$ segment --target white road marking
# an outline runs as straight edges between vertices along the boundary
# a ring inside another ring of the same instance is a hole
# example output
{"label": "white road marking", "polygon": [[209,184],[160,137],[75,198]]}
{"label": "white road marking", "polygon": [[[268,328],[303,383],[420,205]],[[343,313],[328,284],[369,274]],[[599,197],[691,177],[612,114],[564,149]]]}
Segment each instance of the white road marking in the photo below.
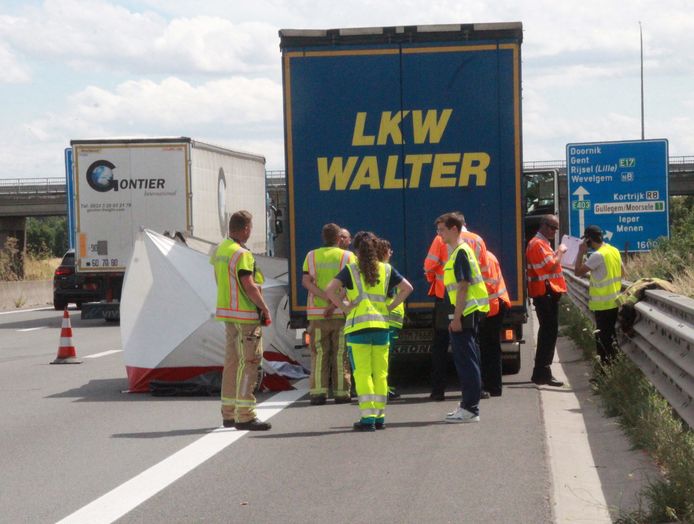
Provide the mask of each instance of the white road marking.
{"label": "white road marking", "polygon": [[[233,429],[219,428],[209,433],[172,455],[70,515],[61,520],[58,524],[82,524],[111,523],[118,519],[242,437],[248,432]],[[293,385],[298,389],[279,393],[257,406],[257,417],[264,421],[269,419],[306,394],[308,381],[304,379]]]}
{"label": "white road marking", "polygon": [[18,329],[15,331],[22,332],[28,332],[35,331],[47,328],[49,326],[39,326],[41,327],[27,328],[22,329]]}
{"label": "white road marking", "polygon": [[40,307],[42,308],[23,309],[7,311],[4,311],[0,312],[0,315],[6,315],[10,314],[23,313],[39,311],[43,311],[54,310],[54,308],[52,307]]}
{"label": "white road marking", "polygon": [[84,356],[83,358],[97,358],[110,355],[113,354],[122,352],[124,350],[109,350],[100,353],[89,355]]}

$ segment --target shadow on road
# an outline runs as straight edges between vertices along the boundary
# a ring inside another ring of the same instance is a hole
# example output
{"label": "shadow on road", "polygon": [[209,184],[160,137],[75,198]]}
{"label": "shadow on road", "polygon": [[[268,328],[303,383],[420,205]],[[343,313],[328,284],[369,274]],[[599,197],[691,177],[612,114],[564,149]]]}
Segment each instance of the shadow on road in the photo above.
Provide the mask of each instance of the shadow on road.
{"label": "shadow on road", "polygon": [[149,439],[160,438],[175,437],[193,435],[203,435],[211,432],[213,430],[218,428],[214,427],[209,427],[207,428],[177,430],[154,432],[128,433],[121,433],[113,434],[111,438],[138,439]]}

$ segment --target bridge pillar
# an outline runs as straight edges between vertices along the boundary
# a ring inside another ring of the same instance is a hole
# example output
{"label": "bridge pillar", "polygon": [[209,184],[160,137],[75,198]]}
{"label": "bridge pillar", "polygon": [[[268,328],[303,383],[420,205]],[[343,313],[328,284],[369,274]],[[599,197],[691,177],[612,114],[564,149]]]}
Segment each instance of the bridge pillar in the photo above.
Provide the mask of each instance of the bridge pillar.
{"label": "bridge pillar", "polygon": [[26,244],[26,217],[0,217],[0,249],[4,249],[6,241],[9,237],[13,237],[17,239],[17,247],[21,255],[21,265],[22,265],[20,278],[24,276],[23,273]]}

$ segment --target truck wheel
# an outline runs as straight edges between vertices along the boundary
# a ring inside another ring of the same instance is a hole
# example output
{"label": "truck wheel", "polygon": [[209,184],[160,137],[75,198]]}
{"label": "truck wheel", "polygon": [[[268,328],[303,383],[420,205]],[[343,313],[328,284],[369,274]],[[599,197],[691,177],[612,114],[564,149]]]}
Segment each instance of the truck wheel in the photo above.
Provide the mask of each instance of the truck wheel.
{"label": "truck wheel", "polygon": [[503,374],[515,374],[519,373],[521,366],[521,356],[520,351],[511,359],[502,361],[502,370]]}
{"label": "truck wheel", "polygon": [[55,311],[56,310],[64,310],[67,305],[67,302],[61,299],[54,297],[53,303]]}

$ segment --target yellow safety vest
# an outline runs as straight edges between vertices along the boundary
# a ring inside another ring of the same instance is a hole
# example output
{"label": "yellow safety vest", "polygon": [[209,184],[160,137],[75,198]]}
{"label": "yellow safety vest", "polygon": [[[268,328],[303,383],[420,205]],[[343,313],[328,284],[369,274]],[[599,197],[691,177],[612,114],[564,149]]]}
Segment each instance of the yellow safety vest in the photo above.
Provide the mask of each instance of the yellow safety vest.
{"label": "yellow safety vest", "polygon": [[602,255],[606,271],[605,277],[601,280],[595,279],[592,271],[590,276],[589,299],[589,309],[593,311],[599,311],[618,308],[616,298],[620,295],[622,286],[621,282],[622,278],[621,269],[621,256],[618,250],[609,244],[604,243],[596,252]]}
{"label": "yellow safety vest", "polygon": [[[395,308],[390,311],[389,316],[389,326],[395,328],[401,329],[404,323],[405,305],[403,301]],[[386,305],[389,306],[393,301],[393,297],[388,297],[386,301]]]}
{"label": "yellow safety vest", "polygon": [[347,289],[347,297],[351,303],[356,304],[347,317],[344,330],[346,334],[369,328],[389,329],[389,314],[386,306],[387,292],[391,271],[391,265],[379,262],[379,276],[378,281],[374,286],[370,286],[365,282],[357,264],[352,262],[347,266],[350,272],[353,284],[352,289]]}
{"label": "yellow safety vest", "polygon": [[262,284],[264,280],[262,273],[256,267],[252,253],[232,239],[226,239],[220,243],[210,261],[214,266],[218,286],[216,314],[215,319],[223,321],[244,324],[257,324],[260,320],[257,306],[247,297],[239,278],[238,270],[252,271],[254,280],[258,284]]}
{"label": "yellow safety vest", "polygon": [[455,249],[449,258],[444,268],[444,284],[446,288],[450,302],[455,308],[457,297],[457,293],[458,283],[455,275],[454,264],[460,250],[464,250],[467,256],[469,262],[471,273],[471,281],[467,289],[467,293],[463,315],[466,316],[475,311],[488,312],[490,308],[488,295],[485,283],[481,273],[480,268],[472,248],[464,241]]}
{"label": "yellow safety vest", "polygon": [[[303,266],[303,270],[312,276],[317,287],[324,290],[328,284],[349,262],[353,262],[355,258],[353,253],[344,250],[337,247],[322,247],[307,253]],[[307,316],[308,320],[326,319],[325,310],[329,303],[321,298],[309,293],[307,303]],[[343,318],[344,316],[340,310],[335,310],[334,314],[329,318]]]}

